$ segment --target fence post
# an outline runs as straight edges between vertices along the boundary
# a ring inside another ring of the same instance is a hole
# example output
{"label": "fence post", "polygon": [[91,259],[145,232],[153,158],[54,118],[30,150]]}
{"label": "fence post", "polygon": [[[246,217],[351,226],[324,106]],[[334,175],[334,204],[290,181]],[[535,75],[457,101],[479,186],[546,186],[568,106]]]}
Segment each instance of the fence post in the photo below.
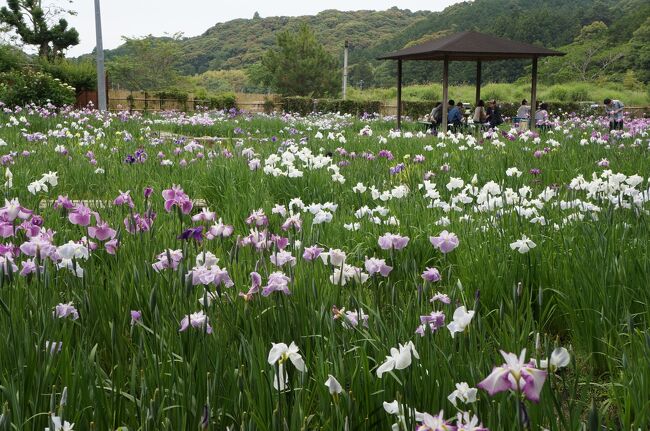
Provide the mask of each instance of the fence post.
{"label": "fence post", "polygon": [[148,110],[148,94],[145,90],[144,95],[144,113],[146,114]]}

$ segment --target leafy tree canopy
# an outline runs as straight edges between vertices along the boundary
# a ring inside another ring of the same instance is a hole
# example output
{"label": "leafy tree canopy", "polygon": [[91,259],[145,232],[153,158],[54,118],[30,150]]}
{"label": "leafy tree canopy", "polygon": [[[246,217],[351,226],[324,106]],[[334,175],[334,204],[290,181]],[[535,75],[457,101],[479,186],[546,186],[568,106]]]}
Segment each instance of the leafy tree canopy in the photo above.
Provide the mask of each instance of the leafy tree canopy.
{"label": "leafy tree canopy", "polygon": [[177,64],[180,51],[180,47],[176,42],[182,37],[179,33],[166,38],[155,38],[151,36],[140,38],[125,38],[125,48],[130,53],[112,58],[108,65],[108,69],[113,85],[132,90],[165,90],[176,86],[180,78],[177,68]]}

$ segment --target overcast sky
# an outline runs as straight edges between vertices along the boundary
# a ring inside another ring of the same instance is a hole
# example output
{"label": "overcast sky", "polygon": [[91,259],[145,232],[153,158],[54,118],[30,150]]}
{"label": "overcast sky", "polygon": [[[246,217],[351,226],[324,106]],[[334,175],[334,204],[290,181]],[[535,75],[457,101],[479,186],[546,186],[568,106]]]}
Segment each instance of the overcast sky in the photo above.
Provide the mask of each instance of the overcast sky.
{"label": "overcast sky", "polygon": [[[351,10],[369,9],[384,10],[397,5],[401,9],[438,11],[460,0],[311,0],[185,0],[101,0],[104,41],[104,48],[109,49],[117,47],[121,42],[121,36],[135,36],[172,34],[181,31],[186,37],[200,34],[215,24],[238,18],[252,18],[256,10],[262,17],[310,15],[326,9]],[[79,15],[68,18],[69,22],[80,32],[81,44],[68,51],[68,56],[77,56],[91,51],[95,45],[94,0],[72,0],[70,8],[77,11]],[[66,6],[67,0],[45,0],[44,3],[53,3]],[[0,6],[6,5],[6,0],[0,0]]]}

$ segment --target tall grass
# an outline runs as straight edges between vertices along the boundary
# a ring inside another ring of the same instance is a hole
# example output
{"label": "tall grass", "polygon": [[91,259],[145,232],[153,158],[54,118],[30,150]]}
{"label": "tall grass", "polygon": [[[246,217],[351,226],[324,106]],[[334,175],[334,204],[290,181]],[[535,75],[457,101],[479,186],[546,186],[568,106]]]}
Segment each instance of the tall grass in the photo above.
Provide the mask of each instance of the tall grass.
{"label": "tall grass", "polygon": [[[636,209],[615,208],[614,203],[599,201],[600,211],[559,227],[570,212],[548,202],[540,211],[549,224],[534,224],[514,211],[473,212],[468,205],[460,212],[429,208],[418,187],[429,170],[445,203],[456,194],[445,187],[453,176],[481,186],[490,180],[515,190],[528,186],[533,197],[552,185],[560,196],[552,202],[592,199],[566,186],[573,178],[601,172],[596,162],[606,157],[615,173],[647,175],[648,136],[622,137],[615,145],[578,143],[602,127],[592,120],[563,124],[560,129],[542,135],[539,144],[518,139],[498,148],[485,141],[481,150],[468,147],[467,140],[397,137],[382,145],[377,135],[388,136],[392,123],[327,117],[304,119],[259,116],[215,117],[215,122],[175,124],[157,117],[101,121],[92,114],[44,116],[22,112],[27,123],[11,126],[11,113],[0,114],[0,135],[12,156],[13,187],[4,189],[7,198],[18,197],[25,208],[39,209],[39,203],[65,194],[74,199],[112,200],[121,191],[131,190],[136,208],[111,206],[97,210],[102,218],[119,231],[120,247],[115,257],[98,248],[83,265],[86,275],[81,279],[45,260],[41,272],[28,278],[5,272],[0,281],[0,399],[5,407],[1,424],[8,429],[41,430],[48,425],[49,412],[57,412],[81,430],[167,430],[388,429],[397,420],[385,412],[381,404],[395,399],[420,411],[456,413],[446,396],[463,380],[474,386],[503,361],[497,351],[516,352],[527,347],[530,357],[547,357],[556,345],[570,349],[572,364],[547,378],[539,404],[526,402],[523,414],[513,392],[490,396],[482,390],[476,403],[468,406],[491,430],[529,428],[554,430],[599,429],[646,429],[650,426],[649,307],[650,260],[647,203]],[[276,293],[247,302],[236,295],[249,289],[251,271],[257,270],[265,280],[275,270],[269,260],[272,251],[259,252],[238,245],[235,237],[195,243],[177,239],[183,228],[194,224],[187,217],[164,211],[161,191],[179,183],[191,198],[200,198],[243,238],[251,232],[245,217],[261,207],[270,218],[269,231],[289,238],[298,265],[284,271],[292,276],[291,297]],[[305,169],[302,178],[275,177],[250,169],[241,149],[251,147],[263,161],[301,139],[313,153],[332,154],[347,182],[333,183],[330,171]],[[374,277],[364,284],[352,282],[343,287],[330,283],[331,267],[302,260],[294,241],[346,250],[349,263],[362,266],[366,255],[381,257],[394,268],[388,278]],[[201,250],[214,252],[235,283],[208,307],[198,304],[205,291],[184,278]],[[302,231],[282,231],[283,218],[271,213],[272,207],[298,197],[306,204],[332,202],[339,205],[331,223],[312,225],[313,215],[305,213]],[[274,367],[266,362],[271,343],[296,342],[308,368],[305,374],[288,365],[289,391],[279,393],[273,386]],[[467,331],[452,338],[446,328],[422,338],[414,334],[421,315],[444,309],[448,322],[457,304],[477,312]],[[421,358],[408,367],[377,378],[375,371],[395,345],[413,340]],[[71,224],[63,210],[37,210],[59,244],[88,235],[85,228]],[[153,186],[152,205],[158,216],[151,231],[133,235],[124,230],[123,220],[144,209],[142,189]],[[399,226],[378,225],[364,220],[359,231],[347,231],[342,225],[357,221],[353,213],[364,205],[386,207],[400,222]],[[158,143],[154,135],[161,131],[225,138],[205,145],[202,159],[171,141]],[[358,182],[385,190],[404,183],[411,190],[407,198],[384,201],[351,191]],[[331,313],[334,305],[368,313],[368,327],[345,328]],[[458,234],[461,246],[445,256],[433,248],[428,239],[445,228]],[[202,308],[215,331],[209,335],[197,329],[179,332],[180,319]],[[179,270],[153,271],[155,256],[168,248],[184,250]],[[402,251],[381,251],[376,239],[388,231],[409,236],[409,245]],[[59,185],[33,196],[26,186],[49,170],[59,172]],[[28,143],[22,129],[32,133],[70,128],[69,137]],[[81,316],[77,321],[53,318],[55,304],[73,301]],[[538,244],[527,255],[514,252],[509,245],[525,233]],[[444,278],[435,286],[424,284],[420,275],[426,267],[437,267]],[[344,387],[343,393],[332,397],[323,383],[331,373]],[[146,163],[125,164],[125,157],[141,147],[149,154]],[[319,130],[344,133],[347,143],[314,137]],[[450,295],[451,305],[432,305],[428,300],[437,290]],[[63,341],[61,352],[52,354],[44,348],[46,341]],[[361,157],[389,149],[395,159]],[[142,322],[131,326],[130,309],[142,311]],[[506,176],[506,169],[515,166],[525,173],[520,177]],[[402,161],[407,167],[394,176],[388,170]],[[373,129],[373,136],[358,136],[366,123]],[[25,239],[22,233],[5,241],[18,245]],[[102,135],[83,142],[83,130]],[[161,167],[157,153],[175,163]],[[53,151],[58,144],[67,147],[67,156]],[[550,149],[542,158],[533,157],[534,150]],[[425,154],[424,163],[411,162],[415,154]],[[68,393],[65,405],[59,405],[64,387]],[[533,167],[543,170],[539,177],[528,173]],[[94,151],[95,166],[89,162],[88,150]],[[435,223],[448,216],[447,228]],[[647,177],[639,188],[647,191]],[[125,141],[124,130],[134,137]]]}

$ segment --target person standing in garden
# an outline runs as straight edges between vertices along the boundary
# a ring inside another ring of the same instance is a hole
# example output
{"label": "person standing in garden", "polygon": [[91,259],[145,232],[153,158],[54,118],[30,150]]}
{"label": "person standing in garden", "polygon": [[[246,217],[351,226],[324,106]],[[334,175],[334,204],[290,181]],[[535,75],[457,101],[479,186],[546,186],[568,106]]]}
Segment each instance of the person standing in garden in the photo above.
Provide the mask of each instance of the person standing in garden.
{"label": "person standing in garden", "polygon": [[604,99],[605,110],[607,115],[609,119],[609,130],[616,130],[614,129],[623,130],[623,113],[624,105],[621,101],[617,100],[613,100],[609,98]]}

